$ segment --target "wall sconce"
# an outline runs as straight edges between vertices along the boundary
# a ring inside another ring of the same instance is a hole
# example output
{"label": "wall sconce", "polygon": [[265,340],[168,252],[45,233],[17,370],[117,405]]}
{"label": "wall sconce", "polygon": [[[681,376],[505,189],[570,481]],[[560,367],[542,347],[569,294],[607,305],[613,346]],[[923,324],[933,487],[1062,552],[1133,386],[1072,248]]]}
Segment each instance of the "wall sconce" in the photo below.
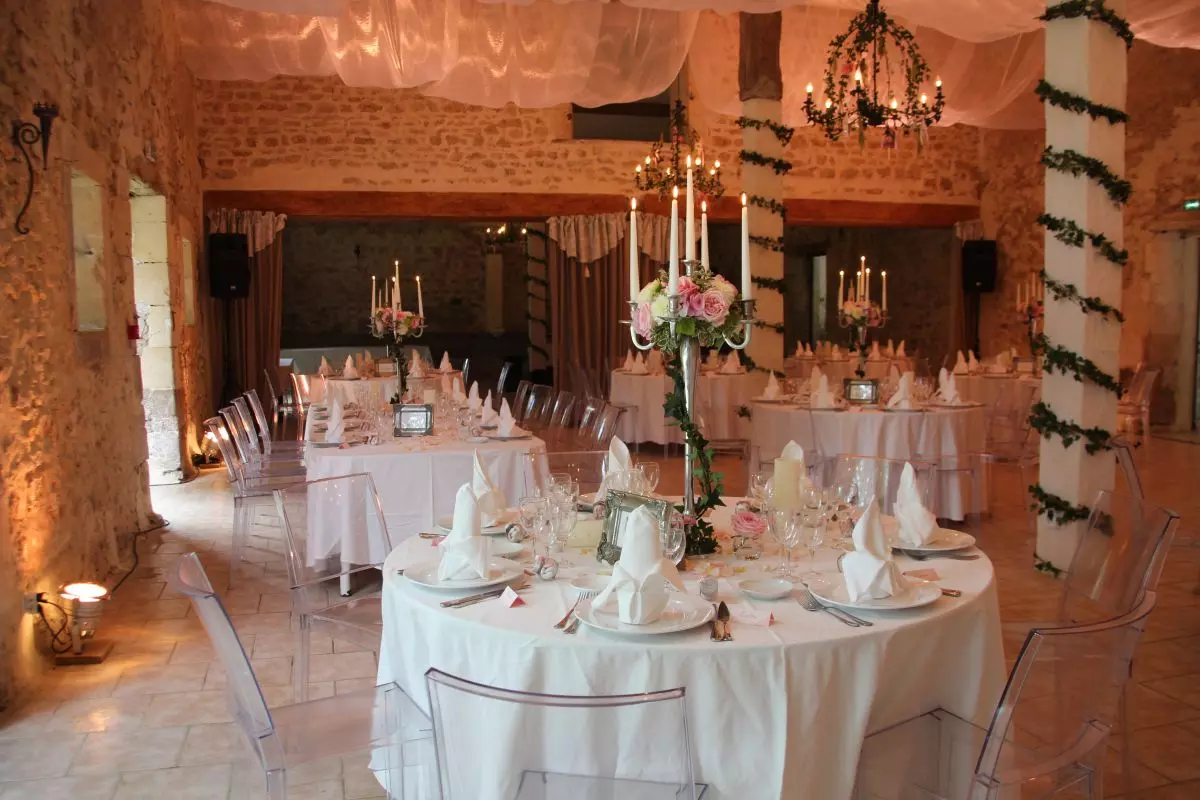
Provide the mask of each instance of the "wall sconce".
{"label": "wall sconce", "polygon": [[67,615],[70,633],[70,646],[66,653],[56,654],[56,665],[94,664],[103,662],[113,648],[113,641],[95,638],[98,619],[103,615],[105,603],[111,595],[103,585],[88,582],[66,584],[58,590],[64,603],[63,610]]}
{"label": "wall sconce", "polygon": [[39,121],[37,125],[21,120],[13,120],[12,125],[12,142],[20,151],[26,162],[28,177],[28,185],[24,201],[15,219],[14,229],[19,236],[30,233],[30,228],[22,222],[31,202],[34,185],[34,172],[31,157],[27,147],[41,142],[43,170],[48,169],[48,152],[51,140],[52,126],[59,113],[57,105],[39,103],[34,105],[33,112]]}

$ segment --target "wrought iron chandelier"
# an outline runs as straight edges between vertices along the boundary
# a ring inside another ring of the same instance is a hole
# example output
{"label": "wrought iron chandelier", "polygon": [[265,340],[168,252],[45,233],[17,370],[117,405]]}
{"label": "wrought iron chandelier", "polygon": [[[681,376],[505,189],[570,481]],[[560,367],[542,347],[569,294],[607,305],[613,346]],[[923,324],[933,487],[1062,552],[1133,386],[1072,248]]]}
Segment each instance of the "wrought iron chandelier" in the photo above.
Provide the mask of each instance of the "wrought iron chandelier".
{"label": "wrought iron chandelier", "polygon": [[660,140],[654,144],[642,164],[636,165],[634,171],[635,187],[642,192],[657,192],[660,197],[668,197],[674,187],[685,188],[689,156],[691,160],[694,190],[702,196],[711,199],[719,198],[725,191],[720,179],[721,165],[719,160],[715,160],[706,169],[703,158],[703,144],[688,126],[685,107],[682,101],[676,101],[671,112],[670,143]]}
{"label": "wrought iron chandelier", "polygon": [[[852,20],[848,30],[831,40],[824,79],[824,103],[814,102],[812,83],[807,85],[804,109],[809,122],[820,127],[831,141],[837,141],[844,132],[857,131],[861,144],[865,139],[865,129],[875,127],[884,129],[884,146],[894,146],[896,133],[915,131],[923,144],[927,128],[941,119],[944,103],[941,79],[936,79],[933,103],[921,88],[930,78],[930,70],[923,58],[911,32],[889,17],[880,6],[880,0],[869,0],[867,7]],[[893,87],[893,78],[904,84]]]}

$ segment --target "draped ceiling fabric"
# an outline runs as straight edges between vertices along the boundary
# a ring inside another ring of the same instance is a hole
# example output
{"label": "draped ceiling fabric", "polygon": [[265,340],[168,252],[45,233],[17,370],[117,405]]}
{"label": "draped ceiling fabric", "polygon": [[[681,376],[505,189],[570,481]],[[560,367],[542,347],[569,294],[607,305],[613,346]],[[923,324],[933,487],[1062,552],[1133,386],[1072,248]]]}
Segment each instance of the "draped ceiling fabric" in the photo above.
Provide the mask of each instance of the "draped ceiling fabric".
{"label": "draped ceiling fabric", "polygon": [[[663,91],[675,80],[689,52],[690,87],[699,102],[719,113],[738,116],[737,77],[738,11],[763,12],[783,10],[784,121],[800,125],[806,82],[820,87],[828,43],[865,5],[866,0],[653,0],[477,0],[175,0],[185,60],[199,78],[264,80],[277,75],[337,75],[349,85],[419,89],[422,93],[479,106],[545,107],[571,102],[586,106],[637,100]],[[1033,128],[1042,126],[1042,109],[1030,91],[1043,66],[1042,0],[886,0],[885,9],[913,31],[932,70],[944,79],[948,105],[942,124],[966,123],[984,127]],[[1159,46],[1200,48],[1200,10],[1194,0],[1127,0],[1126,14],[1137,36]]]}
{"label": "draped ceiling fabric", "polygon": [[[628,213],[614,213],[610,214],[564,216],[549,217],[547,221],[547,235],[565,255],[583,265],[586,270],[593,262],[607,257],[610,252],[620,247],[627,266]],[[637,222],[639,251],[658,263],[667,263],[669,252],[669,217],[639,212]],[[684,236],[680,230],[680,253]]]}

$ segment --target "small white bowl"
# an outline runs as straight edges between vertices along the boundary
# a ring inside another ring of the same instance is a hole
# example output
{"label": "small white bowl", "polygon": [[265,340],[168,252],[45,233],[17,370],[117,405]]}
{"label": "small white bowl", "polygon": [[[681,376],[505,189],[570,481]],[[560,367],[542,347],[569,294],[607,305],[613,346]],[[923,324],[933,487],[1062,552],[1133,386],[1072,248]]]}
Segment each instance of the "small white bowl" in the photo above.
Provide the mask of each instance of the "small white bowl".
{"label": "small white bowl", "polygon": [[571,588],[582,598],[594,598],[608,586],[611,580],[611,576],[605,575],[587,575],[583,576],[577,576],[570,581]]}
{"label": "small white bowl", "polygon": [[750,597],[761,600],[778,600],[788,597],[792,593],[794,586],[791,582],[780,579],[749,579],[740,581],[738,585],[741,590]]}

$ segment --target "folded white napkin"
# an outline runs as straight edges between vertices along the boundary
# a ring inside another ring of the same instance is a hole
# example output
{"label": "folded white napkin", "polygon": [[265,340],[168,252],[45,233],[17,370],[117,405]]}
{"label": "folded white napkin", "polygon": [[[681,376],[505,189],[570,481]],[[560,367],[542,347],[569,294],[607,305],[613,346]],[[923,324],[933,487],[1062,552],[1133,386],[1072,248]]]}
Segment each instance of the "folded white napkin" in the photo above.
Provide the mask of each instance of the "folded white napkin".
{"label": "folded white napkin", "polygon": [[668,582],[680,591],[685,591],[676,566],[663,557],[659,531],[659,523],[647,506],[640,506],[629,514],[624,530],[619,537],[621,556],[613,567],[613,573],[608,585],[593,601],[593,607],[601,608],[615,592],[617,598],[618,616],[623,623],[636,625],[653,623],[660,618],[668,600],[667,587]]}
{"label": "folded white napkin", "polygon": [[973,351],[974,350],[968,350],[968,357],[967,366],[969,374],[976,374],[979,370],[980,365]]}
{"label": "folded white napkin", "polygon": [[440,380],[441,391],[443,395],[451,396],[453,393],[453,381],[450,373],[442,373]]}
{"label": "folded white napkin", "polygon": [[840,349],[838,345],[834,344],[831,351],[831,358],[834,360],[840,360]]}
{"label": "folded white napkin", "polygon": [[473,461],[473,472],[471,488],[475,496],[477,502],[481,526],[494,526],[502,517],[508,507],[506,497],[491,479],[486,468],[481,459],[479,451],[475,449]]}
{"label": "folded white napkin", "polygon": [[465,580],[473,578],[487,578],[489,573],[488,566],[491,542],[480,534],[481,520],[479,505],[471,484],[465,484],[457,491],[452,526],[450,532],[440,544],[441,559],[438,570],[438,580]]}
{"label": "folded white napkin", "polygon": [[905,349],[905,342],[903,339],[898,346],[896,352],[896,358],[906,358]]}
{"label": "folded white napkin", "polygon": [[452,396],[456,406],[461,407],[465,405],[467,401],[460,378],[454,376],[452,387]]}
{"label": "folded white napkin", "polygon": [[649,352],[646,363],[647,370],[649,374],[659,374],[664,371],[663,364],[663,355],[661,351],[654,349]]}
{"label": "folded white napkin", "polygon": [[832,392],[829,387],[827,376],[822,374],[819,378],[817,388],[812,394],[810,401],[810,408],[823,409],[834,408],[836,405],[836,401]]}
{"label": "folded white napkin", "polygon": [[954,375],[950,373],[943,367],[939,372],[939,382],[938,397],[941,403],[948,405],[958,405],[962,402],[957,391]]}
{"label": "folded white napkin", "polygon": [[632,467],[631,459],[628,446],[618,437],[614,436],[610,443],[605,461],[605,474],[621,471],[629,471]]}
{"label": "folded white napkin", "polygon": [[371,374],[375,374],[376,363],[369,351],[364,351],[363,363],[366,368]]}
{"label": "folded white napkin", "polygon": [[453,370],[448,353],[448,351],[444,351],[442,358],[439,365],[439,370],[443,372],[448,372]]}
{"label": "folded white napkin", "polygon": [[424,362],[419,353],[413,351],[408,373],[408,377],[413,378],[422,379],[426,377],[426,367]]}
{"label": "folded white napkin", "polygon": [[479,393],[478,381],[473,381],[470,387],[467,400],[469,410],[473,412],[479,412],[481,408],[481,401]]}
{"label": "folded white napkin", "polygon": [[823,373],[818,365],[814,364],[810,373],[808,381],[808,386],[810,393],[817,391],[820,381],[823,376]]}
{"label": "folded white napkin", "polygon": [[333,374],[333,370],[326,357],[321,355],[321,361],[318,370],[318,375],[325,377],[331,376]]}
{"label": "folded white napkin", "polygon": [[354,365],[353,357],[349,355],[346,358],[343,369],[343,373],[342,377],[348,379],[354,379],[358,377],[358,373],[356,368]]}
{"label": "folded white napkin", "polygon": [[913,408],[913,404],[911,396],[912,386],[912,379],[907,373],[900,378],[896,392],[890,397],[887,403],[887,408],[900,409],[909,409]]}
{"label": "folded white napkin", "polygon": [[626,371],[632,371],[634,364],[634,358],[632,352],[627,350],[627,353],[624,361],[622,367]]}
{"label": "folded white napkin", "polygon": [[956,375],[963,375],[968,374],[968,366],[962,351],[957,351],[956,360],[953,372]]}
{"label": "folded white napkin", "polygon": [[638,353],[630,370],[631,374],[638,375],[647,375],[648,373],[647,366],[642,354]]}
{"label": "folded white napkin", "polygon": [[893,344],[893,340],[889,338],[885,349],[885,355],[889,358],[895,357],[895,349]]}
{"label": "folded white napkin", "polygon": [[898,384],[901,377],[900,371],[896,364],[892,363],[889,368],[888,379],[890,382]]}
{"label": "folded white napkin", "polygon": [[797,341],[796,348],[794,356],[797,358],[803,357],[805,353],[805,344],[801,341]]}
{"label": "folded white napkin", "polygon": [[720,370],[720,374],[740,374],[743,370],[740,360],[739,352],[733,349],[726,358]]}
{"label": "folded white napkin", "polygon": [[842,559],[842,569],[849,597],[852,602],[858,602],[868,599],[882,599],[900,593],[906,586],[906,581],[898,567],[893,561],[880,518],[877,502],[873,500],[862,517],[855,526],[852,535],[855,549]]}
{"label": "folded white napkin", "polygon": [[763,394],[763,399],[774,400],[779,398],[781,391],[780,386],[774,372],[770,372],[767,384]]}
{"label": "folded white napkin", "polygon": [[326,429],[325,441],[329,443],[339,443],[343,441],[344,435],[344,412],[341,400],[334,396],[331,404],[329,416]]}
{"label": "folded white napkin", "polygon": [[811,345],[806,345],[805,352],[805,356],[811,357],[815,355]]}
{"label": "folded white napkin", "polygon": [[876,341],[872,343],[872,348],[868,356],[868,361],[878,361],[883,360],[883,355],[880,349],[879,342]]}
{"label": "folded white napkin", "polygon": [[500,407],[497,429],[497,435],[504,437],[524,436],[526,432],[516,425],[506,398],[504,399]]}
{"label": "folded white napkin", "polygon": [[911,464],[906,464],[902,472],[894,506],[894,514],[899,524],[899,539],[905,546],[920,547],[928,543],[938,531],[936,516],[923,505],[915,480],[915,471]]}

